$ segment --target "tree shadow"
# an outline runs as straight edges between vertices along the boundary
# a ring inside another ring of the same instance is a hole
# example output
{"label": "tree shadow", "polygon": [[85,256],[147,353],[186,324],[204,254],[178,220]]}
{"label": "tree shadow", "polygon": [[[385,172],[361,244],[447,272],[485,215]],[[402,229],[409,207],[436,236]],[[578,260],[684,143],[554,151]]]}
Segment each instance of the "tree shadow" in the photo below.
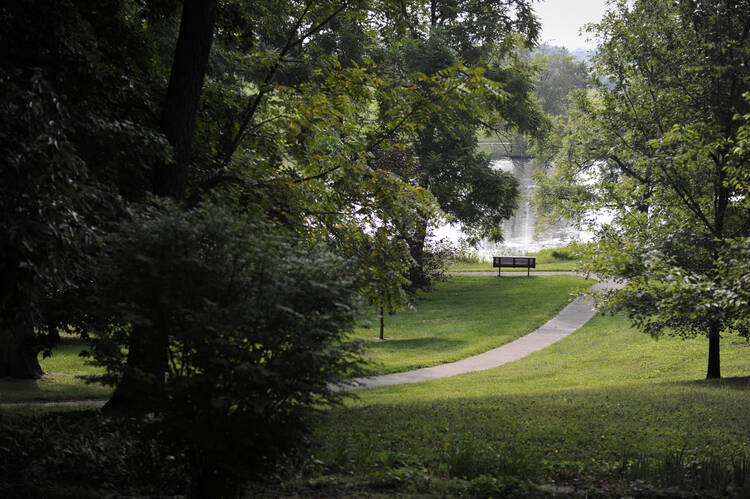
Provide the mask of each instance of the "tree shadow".
{"label": "tree shadow", "polygon": [[725,387],[738,390],[750,390],[750,376],[739,376],[735,377],[732,377],[716,379],[701,379],[678,382],[674,383],[680,385],[696,386],[719,387]]}

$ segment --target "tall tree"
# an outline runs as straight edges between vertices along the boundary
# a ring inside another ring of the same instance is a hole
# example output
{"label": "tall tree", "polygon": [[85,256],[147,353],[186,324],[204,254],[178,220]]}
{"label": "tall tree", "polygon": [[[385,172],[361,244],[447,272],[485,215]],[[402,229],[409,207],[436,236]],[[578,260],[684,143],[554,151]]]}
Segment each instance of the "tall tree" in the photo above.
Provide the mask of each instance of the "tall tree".
{"label": "tall tree", "polygon": [[[445,213],[462,224],[463,229],[476,239],[486,237],[496,241],[503,240],[499,225],[513,213],[517,195],[517,183],[512,175],[492,168],[488,157],[477,151],[478,134],[483,130],[497,131],[535,132],[542,124],[542,116],[533,102],[533,67],[515,54],[520,45],[530,47],[535,43],[539,27],[528,2],[524,0],[482,2],[473,0],[454,1],[432,0],[425,3],[400,2],[400,12],[393,15],[392,37],[397,40],[379,59],[394,74],[421,74],[425,77],[416,87],[427,104],[425,124],[402,141],[410,146],[417,167],[405,180],[433,193]],[[422,266],[424,246],[429,220],[423,220],[422,226],[407,237],[414,262],[410,275],[413,287],[422,288],[428,285]],[[445,101],[446,90],[452,83],[441,78],[455,73],[466,76],[466,82],[455,89],[456,98]],[[387,114],[390,103],[382,100],[379,107]],[[479,83],[484,84],[484,91],[466,89]]]}
{"label": "tall tree", "polygon": [[568,106],[567,96],[572,89],[582,89],[587,87],[589,76],[585,61],[578,60],[563,47],[559,47],[544,45],[537,49],[533,54],[541,59],[541,69],[536,86],[536,95],[545,113],[555,116],[563,116],[567,114]]}
{"label": "tall tree", "polygon": [[660,1],[618,2],[599,24],[591,28],[602,40],[594,60],[596,92],[578,94],[571,115],[571,125],[554,160],[555,168],[545,177],[540,177],[539,201],[559,214],[583,216],[592,209],[608,209],[614,219],[600,230],[587,268],[601,275],[625,280],[625,288],[606,294],[610,309],[625,311],[637,327],[651,335],[672,334],[684,336],[705,335],[708,339],[707,378],[720,378],[720,335],[747,331],[747,315],[725,296],[733,278],[724,264],[737,240],[750,236],[750,211],[742,189],[741,172],[747,172],[746,158],[734,150],[742,137],[739,116],[748,112],[748,104],[742,95],[750,83],[750,2],[701,1]]}
{"label": "tall tree", "polygon": [[[180,202],[185,198],[193,139],[203,84],[208,66],[209,53],[212,45],[218,0],[189,0],[183,3],[179,31],[171,67],[169,82],[162,107],[160,128],[173,150],[173,156],[163,163],[153,165],[153,193],[158,196],[167,196]],[[166,328],[134,324],[128,342],[128,362],[114,393],[105,406],[105,411],[138,410],[144,407],[152,407],[163,398],[165,376],[168,371],[168,359],[169,341]],[[153,295],[152,300],[157,302],[162,298]]]}
{"label": "tall tree", "polygon": [[4,229],[0,238],[0,376],[27,378],[42,375],[36,355],[56,337],[58,327],[70,324],[73,319],[64,313],[75,307],[61,306],[58,298],[88,280],[85,269],[97,228],[116,219],[122,199],[138,199],[148,189],[150,164],[166,159],[166,143],[157,130],[152,97],[160,87],[147,77],[159,60],[141,24],[129,16],[127,2],[113,0],[93,5],[85,1],[9,1],[2,5],[0,41],[6,49],[0,65],[3,91],[0,95],[0,147],[2,154],[0,173],[0,217]]}

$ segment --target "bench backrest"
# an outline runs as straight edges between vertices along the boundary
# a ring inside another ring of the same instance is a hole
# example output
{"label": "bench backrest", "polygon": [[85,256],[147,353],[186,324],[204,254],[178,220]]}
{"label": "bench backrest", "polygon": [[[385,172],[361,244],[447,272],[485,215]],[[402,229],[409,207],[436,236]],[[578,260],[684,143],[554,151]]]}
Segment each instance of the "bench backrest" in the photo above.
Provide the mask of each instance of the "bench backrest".
{"label": "bench backrest", "polygon": [[498,257],[493,257],[493,267],[512,267],[535,268],[535,257],[527,257],[505,256]]}

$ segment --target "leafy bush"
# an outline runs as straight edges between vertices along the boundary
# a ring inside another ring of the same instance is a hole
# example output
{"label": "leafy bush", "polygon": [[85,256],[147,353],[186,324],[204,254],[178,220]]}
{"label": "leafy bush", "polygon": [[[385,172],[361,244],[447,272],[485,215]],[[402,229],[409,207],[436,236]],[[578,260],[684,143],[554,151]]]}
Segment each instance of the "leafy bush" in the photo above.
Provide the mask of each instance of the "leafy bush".
{"label": "leafy bush", "polygon": [[448,261],[454,253],[450,240],[444,238],[439,240],[426,241],[424,249],[423,264],[423,269],[428,286],[428,290],[434,283],[446,281],[448,277],[446,273]]}
{"label": "leafy bush", "polygon": [[142,432],[143,428],[136,420],[106,418],[95,411],[77,411],[64,413],[55,413],[32,417],[0,417],[0,497],[11,499],[29,498],[102,497],[106,491],[160,494],[178,494],[185,482],[184,457],[181,453],[173,453],[171,447]]}
{"label": "leafy bush", "polygon": [[587,247],[586,243],[571,242],[564,246],[553,248],[544,249],[532,254],[537,257],[537,263],[549,263],[557,261],[566,261],[577,260],[581,258],[583,250]]}
{"label": "leafy bush", "polygon": [[459,238],[457,246],[451,246],[451,250],[447,260],[453,263],[476,264],[481,263],[482,259],[478,255],[475,248],[471,246],[465,238]]}
{"label": "leafy bush", "polygon": [[308,418],[315,406],[337,402],[341,396],[332,386],[361,371],[360,345],[346,341],[345,333],[357,317],[358,299],[345,262],[316,247],[305,247],[286,231],[217,205],[207,205],[185,212],[163,203],[134,216],[107,240],[98,264],[98,288],[91,305],[96,312],[92,337],[94,362],[107,370],[101,381],[117,384],[133,365],[125,352],[135,352],[133,345],[147,338],[147,345],[158,352],[163,372],[135,372],[152,386],[154,420],[167,437],[184,445],[190,460],[191,495],[221,497],[236,494],[239,485],[249,477],[263,475],[284,453],[304,442]]}

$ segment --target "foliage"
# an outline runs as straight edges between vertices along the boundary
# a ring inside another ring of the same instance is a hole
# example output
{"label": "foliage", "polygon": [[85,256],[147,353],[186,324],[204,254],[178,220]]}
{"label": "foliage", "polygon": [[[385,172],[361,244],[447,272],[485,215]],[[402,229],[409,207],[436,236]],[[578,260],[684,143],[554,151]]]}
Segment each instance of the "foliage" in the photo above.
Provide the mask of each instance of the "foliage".
{"label": "foliage", "polygon": [[447,280],[450,276],[446,274],[447,266],[447,262],[453,250],[450,240],[444,238],[436,240],[433,239],[426,241],[424,250],[423,269],[427,281],[428,289],[431,289],[434,284]]}
{"label": "foliage", "polygon": [[589,76],[586,63],[578,60],[563,47],[558,47],[545,45],[535,50],[534,55],[542,60],[542,66],[536,87],[536,95],[545,113],[554,116],[567,116],[568,106],[567,97],[571,90],[587,88]]}
{"label": "foliage", "polygon": [[263,473],[285,451],[300,444],[306,429],[306,420],[315,405],[338,402],[340,395],[332,386],[359,372],[358,344],[345,341],[344,333],[356,318],[357,304],[354,284],[345,262],[316,247],[302,247],[283,230],[217,205],[202,205],[186,212],[162,202],[136,214],[107,239],[97,263],[97,291],[91,298],[93,361],[107,370],[104,375],[94,377],[114,385],[132,365],[125,362],[127,349],[132,350],[133,330],[139,328],[157,344],[166,342],[165,377],[159,380],[152,372],[131,373],[145,378],[153,390],[151,404],[160,429],[188,448],[191,493],[199,496],[211,490],[218,496],[230,495],[241,482]]}
{"label": "foliage", "polygon": [[0,420],[0,493],[8,499],[21,499],[37,497],[58,498],[71,497],[88,498],[101,497],[106,493],[114,493],[177,494],[182,492],[180,484],[185,482],[185,457],[170,446],[143,432],[143,428],[134,420],[105,418],[95,411],[72,411],[65,413],[54,413],[37,416],[3,416]]}
{"label": "foliage", "polygon": [[[129,16],[124,2],[112,1],[98,10],[86,7],[85,2],[36,0],[28,2],[11,1],[2,7],[0,42],[8,48],[0,66],[0,80],[4,89],[0,101],[0,145],[3,161],[0,182],[0,219],[4,228],[0,247],[3,283],[0,305],[1,374],[22,377],[33,376],[36,353],[57,337],[57,327],[72,320],[65,313],[70,309],[57,303],[60,294],[86,284],[86,263],[93,239],[99,227],[116,217],[120,194],[130,198],[139,196],[149,181],[146,165],[166,158],[165,141],[155,131],[151,117],[153,85],[145,80],[153,62],[144,56],[149,47],[139,23]],[[27,366],[13,367],[13,359],[30,357]],[[35,336],[34,330],[48,337]]]}
{"label": "foliage", "polygon": [[538,177],[537,203],[550,214],[584,221],[594,213],[607,211],[613,220],[598,231],[598,243],[590,249],[587,269],[606,278],[626,280],[624,289],[607,293],[610,309],[625,311],[642,330],[651,334],[704,335],[709,337],[708,377],[720,377],[719,336],[747,329],[745,313],[739,309],[731,278],[722,264],[738,241],[750,236],[750,216],[739,173],[747,167],[737,146],[742,140],[742,121],[735,118],[747,113],[748,103],[741,97],[747,84],[750,49],[746,20],[747,2],[657,2],[618,2],[599,24],[591,28],[601,39],[599,52],[593,59],[595,92],[576,92],[568,129],[560,136],[554,156],[554,169]]}
{"label": "foliage", "polygon": [[[447,215],[456,220],[473,239],[488,237],[494,240],[503,239],[498,225],[512,214],[517,196],[517,181],[509,174],[491,169],[489,157],[477,151],[477,136],[481,129],[507,133],[513,130],[535,132],[544,121],[531,99],[533,67],[515,55],[514,49],[523,44],[530,46],[536,41],[538,26],[526,1],[477,2],[471,0],[456,2],[432,0],[421,5],[416,2],[405,2],[392,24],[388,24],[388,42],[373,57],[383,75],[400,86],[399,94],[377,94],[378,118],[384,129],[396,113],[405,116],[398,108],[405,102],[420,115],[416,126],[403,127],[389,139],[389,148],[400,148],[409,152],[399,164],[390,163],[390,170],[409,184],[429,190]],[[423,251],[429,218],[424,216],[416,230],[404,231],[415,266],[409,276],[415,289],[427,287],[423,269]]]}

